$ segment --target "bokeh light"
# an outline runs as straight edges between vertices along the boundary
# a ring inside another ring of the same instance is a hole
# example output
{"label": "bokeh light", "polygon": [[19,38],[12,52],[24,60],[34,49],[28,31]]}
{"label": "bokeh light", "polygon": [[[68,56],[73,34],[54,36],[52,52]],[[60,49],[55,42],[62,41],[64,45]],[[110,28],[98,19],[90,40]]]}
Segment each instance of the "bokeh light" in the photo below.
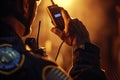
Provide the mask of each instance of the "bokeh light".
{"label": "bokeh light", "polygon": [[56,3],[54,4],[58,4],[60,6],[64,6],[65,7],[70,6],[71,3],[72,5],[73,0],[52,0]]}

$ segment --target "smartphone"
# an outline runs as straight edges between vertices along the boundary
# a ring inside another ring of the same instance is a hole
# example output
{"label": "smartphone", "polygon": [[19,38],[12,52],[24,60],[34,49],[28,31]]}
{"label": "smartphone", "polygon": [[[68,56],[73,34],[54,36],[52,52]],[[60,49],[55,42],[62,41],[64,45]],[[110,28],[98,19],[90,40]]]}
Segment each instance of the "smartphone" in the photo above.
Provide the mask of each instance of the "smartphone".
{"label": "smartphone", "polygon": [[61,11],[62,8],[60,7],[56,4],[52,5],[47,7],[47,11],[51,19],[54,26],[59,29],[63,31],[64,29],[65,24],[62,16]]}

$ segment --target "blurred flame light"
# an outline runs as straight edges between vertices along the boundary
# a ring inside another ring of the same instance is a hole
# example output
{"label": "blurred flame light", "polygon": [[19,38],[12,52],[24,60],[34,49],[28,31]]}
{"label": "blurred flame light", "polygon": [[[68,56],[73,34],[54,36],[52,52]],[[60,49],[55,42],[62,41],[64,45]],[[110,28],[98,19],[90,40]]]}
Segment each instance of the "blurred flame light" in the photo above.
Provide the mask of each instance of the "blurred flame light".
{"label": "blurred flame light", "polygon": [[47,40],[45,43],[46,53],[50,53],[52,49],[52,44],[50,40]]}
{"label": "blurred flame light", "polygon": [[74,0],[53,0],[55,4],[59,4],[57,5],[66,7],[70,5],[73,1]]}

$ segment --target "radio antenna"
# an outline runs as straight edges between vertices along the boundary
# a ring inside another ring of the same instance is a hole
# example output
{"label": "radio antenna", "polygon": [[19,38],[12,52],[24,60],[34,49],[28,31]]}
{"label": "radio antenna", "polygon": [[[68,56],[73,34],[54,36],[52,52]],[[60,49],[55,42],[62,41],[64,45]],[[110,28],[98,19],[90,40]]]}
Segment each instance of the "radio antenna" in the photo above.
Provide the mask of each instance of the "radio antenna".
{"label": "radio antenna", "polygon": [[52,4],[54,5],[55,4],[53,0],[51,0]]}
{"label": "radio antenna", "polygon": [[40,27],[41,21],[39,21],[38,29],[37,38],[37,48],[39,48],[39,39]]}

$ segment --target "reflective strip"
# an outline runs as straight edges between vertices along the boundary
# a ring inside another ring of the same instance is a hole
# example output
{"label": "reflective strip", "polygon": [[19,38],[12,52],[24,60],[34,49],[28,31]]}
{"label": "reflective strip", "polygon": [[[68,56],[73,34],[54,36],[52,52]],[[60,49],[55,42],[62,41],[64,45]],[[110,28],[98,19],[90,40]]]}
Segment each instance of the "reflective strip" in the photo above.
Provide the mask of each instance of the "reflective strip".
{"label": "reflective strip", "polygon": [[56,66],[46,66],[43,70],[43,75],[42,73],[43,79],[44,80],[71,80],[71,78],[64,72],[66,71],[64,71],[60,68],[59,68]]}

